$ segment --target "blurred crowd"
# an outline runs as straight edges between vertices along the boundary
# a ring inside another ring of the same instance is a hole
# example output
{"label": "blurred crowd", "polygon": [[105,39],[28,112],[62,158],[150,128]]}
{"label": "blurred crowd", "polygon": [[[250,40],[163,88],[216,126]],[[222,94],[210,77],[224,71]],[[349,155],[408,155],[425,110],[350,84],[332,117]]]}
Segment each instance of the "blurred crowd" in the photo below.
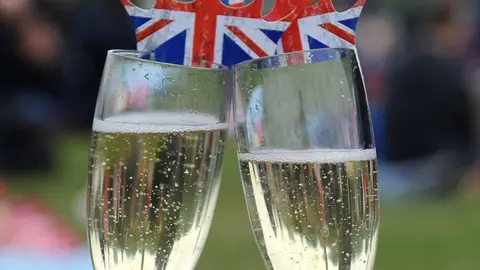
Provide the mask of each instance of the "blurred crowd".
{"label": "blurred crowd", "polygon": [[0,171],[6,172],[48,170],[52,168],[51,156],[55,145],[54,133],[60,129],[89,129],[103,66],[107,50],[116,48],[132,49],[136,48],[136,40],[132,25],[124,9],[118,0],[0,0],[0,124],[2,131],[0,135]]}
{"label": "blurred crowd", "polygon": [[368,11],[361,19],[358,44],[369,95],[380,163],[380,179],[383,196],[413,194],[445,195],[454,191],[463,183],[478,182],[473,176],[476,169],[479,137],[478,128],[478,83],[480,47],[480,4],[476,1],[431,1],[391,1]]}
{"label": "blurred crowd", "polygon": [[[478,105],[480,94],[480,2],[471,0],[443,1],[439,0],[391,1],[368,0],[358,31],[358,47],[369,96],[380,164],[380,181],[382,196],[387,197],[418,192],[444,195],[456,190],[463,183],[478,183],[476,176],[480,125]],[[135,49],[136,39],[132,24],[119,0],[0,0],[0,173],[36,172],[52,170],[54,166],[52,158],[57,142],[55,135],[64,130],[89,131],[106,53],[110,49]]]}

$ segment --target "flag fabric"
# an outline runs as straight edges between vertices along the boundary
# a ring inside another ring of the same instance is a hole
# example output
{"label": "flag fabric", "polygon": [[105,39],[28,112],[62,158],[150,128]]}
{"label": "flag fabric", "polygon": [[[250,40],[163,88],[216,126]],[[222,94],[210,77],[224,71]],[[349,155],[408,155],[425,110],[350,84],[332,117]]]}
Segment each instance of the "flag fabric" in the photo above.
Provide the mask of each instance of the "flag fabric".
{"label": "flag fabric", "polygon": [[[262,0],[257,0],[247,5],[239,5],[236,1],[234,6],[228,6],[218,0],[198,0],[188,3],[183,3],[172,0],[158,0],[153,10],[146,10],[135,7],[127,0],[122,1],[133,21],[136,31],[139,50],[154,51],[156,60],[169,63],[187,65],[194,65],[200,61],[219,63],[228,66],[250,59],[267,56],[275,54],[278,41],[293,19],[292,11],[285,15],[277,14],[281,19],[274,22],[269,22],[263,19],[262,12]],[[227,0],[231,3],[236,0]]]}
{"label": "flag fabric", "polygon": [[157,0],[155,7],[151,10],[140,9],[131,4],[129,0],[121,0],[132,19],[135,26],[139,50],[154,51],[156,61],[190,66],[205,61],[231,66],[240,62],[261,57],[270,56],[281,53],[331,47],[350,48],[355,47],[355,31],[359,15],[366,1],[360,0],[349,10],[344,12],[336,12],[330,0],[319,0],[314,6],[308,6],[310,0],[276,0],[272,11],[268,15],[262,16],[263,0],[255,0],[251,3],[245,5],[244,0],[197,0],[187,3],[178,2],[174,0]]}
{"label": "flag fabric", "polygon": [[315,5],[303,8],[296,13],[296,18],[283,35],[278,45],[277,53],[284,53],[309,50],[323,48],[355,48],[356,29],[359,17],[365,4],[366,0],[358,0],[351,9],[341,12],[336,11],[331,0],[319,0]]}

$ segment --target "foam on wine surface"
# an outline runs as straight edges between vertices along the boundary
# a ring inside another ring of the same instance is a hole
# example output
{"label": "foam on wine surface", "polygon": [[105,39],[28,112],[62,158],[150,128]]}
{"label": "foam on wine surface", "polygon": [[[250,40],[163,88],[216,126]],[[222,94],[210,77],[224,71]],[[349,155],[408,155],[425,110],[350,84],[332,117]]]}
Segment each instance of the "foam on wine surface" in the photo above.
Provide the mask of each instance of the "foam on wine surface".
{"label": "foam on wine surface", "polygon": [[269,149],[258,150],[247,153],[242,153],[238,155],[239,159],[258,162],[287,163],[335,163],[357,161],[365,161],[375,159],[377,158],[376,149],[323,149],[301,150],[270,149]]}
{"label": "foam on wine surface", "polygon": [[97,132],[126,133],[160,133],[183,132],[204,130],[203,131],[211,130],[228,129],[228,123],[219,123],[218,119],[212,116],[189,113],[159,112],[130,112],[113,116],[102,120],[94,118],[92,130]]}

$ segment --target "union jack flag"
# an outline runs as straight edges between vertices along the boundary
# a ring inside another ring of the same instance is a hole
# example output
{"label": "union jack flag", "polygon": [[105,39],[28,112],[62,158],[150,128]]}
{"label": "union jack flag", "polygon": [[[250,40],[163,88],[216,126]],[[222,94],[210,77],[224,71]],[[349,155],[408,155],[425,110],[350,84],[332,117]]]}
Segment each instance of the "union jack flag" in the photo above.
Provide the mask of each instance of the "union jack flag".
{"label": "union jack flag", "polygon": [[283,53],[308,50],[322,48],[355,48],[355,40],[357,23],[362,10],[365,4],[366,0],[358,0],[352,8],[346,11],[341,12],[337,12],[332,4],[331,0],[320,0],[315,5],[304,8],[298,11],[296,19],[284,33],[278,45],[277,53]]}
{"label": "union jack flag", "polygon": [[122,0],[135,25],[139,50],[154,51],[156,60],[173,64],[194,65],[201,61],[219,63],[229,66],[249,59],[267,56],[275,54],[278,42],[294,17],[292,8],[287,12],[284,6],[276,11],[275,17],[282,18],[272,23],[264,19],[261,12],[262,6],[262,0],[256,0],[248,5],[228,6],[218,0],[199,0],[189,3],[183,3],[172,0],[158,0],[153,10],[146,10],[135,7],[127,0]]}
{"label": "union jack flag", "polygon": [[355,32],[356,24],[365,0],[359,0],[352,9],[345,12],[336,12],[330,0],[321,0],[312,6],[308,6],[310,0],[276,0],[273,10],[269,14],[262,16],[263,0],[255,0],[246,6],[242,0],[198,0],[188,3],[182,3],[175,0],[158,0],[153,10],[140,9],[131,4],[129,0],[121,0],[132,19],[136,29],[139,50],[154,51],[156,60],[169,63],[187,65],[195,65],[202,61],[219,63],[230,66],[246,60],[273,55],[277,53],[289,52],[328,47],[352,47],[355,43]]}

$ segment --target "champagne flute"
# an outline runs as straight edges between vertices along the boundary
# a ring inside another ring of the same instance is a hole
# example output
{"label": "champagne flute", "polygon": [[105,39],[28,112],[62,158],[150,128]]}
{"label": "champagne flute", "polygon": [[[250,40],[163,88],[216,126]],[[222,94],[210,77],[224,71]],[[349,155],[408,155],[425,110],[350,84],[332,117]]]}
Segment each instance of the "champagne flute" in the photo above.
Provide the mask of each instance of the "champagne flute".
{"label": "champagne flute", "polygon": [[329,48],[279,55],[243,62],[234,67],[235,86],[234,117],[238,154],[245,198],[253,231],[262,255],[269,269],[301,270],[316,269],[373,269],[377,244],[379,221],[379,208],[376,153],[369,110],[362,75],[355,50]]}
{"label": "champagne flute", "polygon": [[224,145],[226,139],[230,96],[228,91],[229,71],[225,66],[201,62],[196,67],[174,65],[151,61],[153,55],[144,52],[115,50],[108,53],[94,118],[90,154],[90,170],[88,182],[88,240],[95,270],[106,270],[193,269],[202,251],[211,224],[220,182]]}

